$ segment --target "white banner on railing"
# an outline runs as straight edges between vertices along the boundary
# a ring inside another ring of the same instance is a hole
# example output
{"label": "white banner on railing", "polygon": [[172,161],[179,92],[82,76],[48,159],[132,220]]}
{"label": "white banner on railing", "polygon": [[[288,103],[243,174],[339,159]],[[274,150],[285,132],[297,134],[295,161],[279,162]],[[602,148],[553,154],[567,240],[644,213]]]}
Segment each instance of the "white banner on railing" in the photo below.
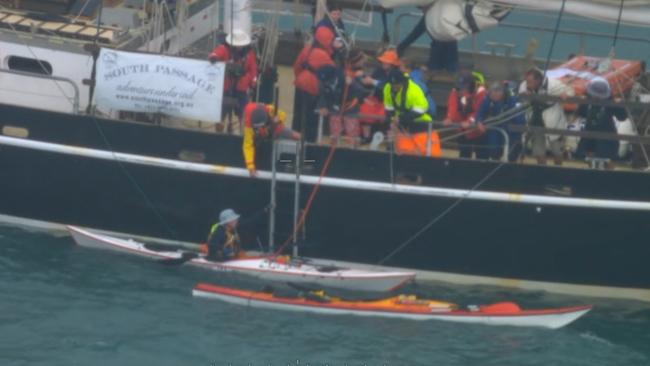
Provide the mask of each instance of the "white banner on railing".
{"label": "white banner on railing", "polygon": [[125,52],[102,48],[97,62],[95,96],[95,102],[98,106],[118,110],[140,112],[161,113],[173,116],[215,123],[220,121],[222,105],[225,63],[211,64],[206,61],[159,55]]}

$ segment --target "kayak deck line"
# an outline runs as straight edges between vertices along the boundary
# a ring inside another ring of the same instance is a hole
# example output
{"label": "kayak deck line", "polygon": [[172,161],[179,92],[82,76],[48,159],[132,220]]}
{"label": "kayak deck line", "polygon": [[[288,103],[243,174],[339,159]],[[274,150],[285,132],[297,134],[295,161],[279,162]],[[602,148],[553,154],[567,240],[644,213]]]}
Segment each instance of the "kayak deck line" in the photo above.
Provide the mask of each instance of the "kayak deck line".
{"label": "kayak deck line", "polygon": [[473,306],[467,310],[461,310],[455,304],[431,300],[424,300],[409,296],[401,295],[378,300],[358,301],[327,297],[323,294],[319,294],[321,300],[312,299],[304,295],[296,297],[281,297],[268,292],[260,292],[241,290],[203,283],[198,283],[193,289],[192,296],[219,300],[238,305],[277,310],[297,311],[330,315],[346,315],[371,316],[420,320],[436,320],[491,325],[534,327],[557,329],[569,324],[586,314],[592,309],[591,305],[547,309],[523,310],[517,304],[509,302],[498,303],[489,305]]}
{"label": "kayak deck line", "polygon": [[[333,270],[323,270],[321,265],[303,261],[289,261],[283,262],[269,256],[255,256],[221,262],[210,261],[201,257],[189,258],[177,264],[186,263],[190,265],[210,270],[232,272],[274,281],[314,284],[326,287],[373,292],[384,292],[396,289],[415,279],[415,272],[405,272],[370,271],[341,267],[337,267]],[[183,259],[186,252],[178,251],[155,251],[147,248],[145,244],[137,242],[131,239],[121,239],[99,234],[72,226],[68,226],[68,230],[77,244],[83,247],[116,251],[156,260],[173,261]]]}

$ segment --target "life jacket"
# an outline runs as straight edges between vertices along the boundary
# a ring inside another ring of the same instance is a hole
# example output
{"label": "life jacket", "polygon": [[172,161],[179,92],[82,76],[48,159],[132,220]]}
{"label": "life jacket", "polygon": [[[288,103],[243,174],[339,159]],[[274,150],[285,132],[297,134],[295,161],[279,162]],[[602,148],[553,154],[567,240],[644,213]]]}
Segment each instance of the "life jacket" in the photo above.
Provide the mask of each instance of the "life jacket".
{"label": "life jacket", "polygon": [[383,122],[385,115],[385,111],[383,103],[375,96],[371,96],[366,98],[360,107],[360,115],[359,122],[369,124],[379,123]]}
{"label": "life jacket", "polygon": [[[231,230],[227,225],[225,228],[225,234],[226,238],[223,244],[222,249],[222,254],[225,258],[237,256],[240,251],[240,239],[238,234],[235,230]],[[211,238],[215,233],[221,224],[215,223],[211,228],[208,238]]]}
{"label": "life jacket", "polygon": [[227,63],[226,68],[226,74],[224,80],[224,91],[230,92],[235,90],[245,92],[251,88],[257,77],[257,62],[256,57],[253,51],[250,47],[246,47],[237,52],[232,48],[226,44],[222,44],[214,49],[209,55],[209,59],[215,59]]}
{"label": "life jacket", "polygon": [[477,111],[474,110],[474,102],[476,97],[476,93],[472,93],[468,95],[464,95],[460,90],[457,90],[456,96],[457,100],[457,110],[460,115],[464,118],[466,118],[473,113]]}
{"label": "life jacket", "polygon": [[330,55],[326,50],[319,47],[312,47],[309,51],[302,66],[302,70],[296,79],[295,84],[297,88],[311,95],[315,96],[319,94],[320,84],[317,75],[319,69],[324,66],[336,66]]}
{"label": "life jacket", "polygon": [[[455,123],[459,123],[470,120],[474,118],[483,100],[486,96],[484,91],[476,90],[475,92],[465,96],[462,95],[458,88],[454,88],[450,94],[448,100],[448,111],[447,118]],[[466,138],[471,139],[476,138],[484,134],[477,129],[473,128],[469,128],[470,131],[465,133]],[[465,104],[461,103],[465,97]],[[461,128],[461,130],[466,131],[467,129]]]}
{"label": "life jacket", "polygon": [[332,43],[335,37],[334,33],[328,27],[321,27],[316,30],[313,43],[304,56],[304,60],[301,65],[294,65],[294,72],[299,71],[297,78],[296,76],[295,84],[297,88],[313,96],[318,95],[320,86],[318,78],[316,74],[319,68],[327,65],[336,66],[332,56],[333,52],[332,47]]}
{"label": "life jacket", "polygon": [[[270,139],[271,137],[275,137],[285,129],[283,121],[284,112],[281,109],[278,113],[280,114],[280,122],[273,122],[274,108],[273,106],[261,103],[251,102],[245,106],[244,113],[244,127],[252,129],[254,132],[255,139]],[[256,109],[263,109],[271,122],[261,127],[255,127],[252,122],[253,114]]]}

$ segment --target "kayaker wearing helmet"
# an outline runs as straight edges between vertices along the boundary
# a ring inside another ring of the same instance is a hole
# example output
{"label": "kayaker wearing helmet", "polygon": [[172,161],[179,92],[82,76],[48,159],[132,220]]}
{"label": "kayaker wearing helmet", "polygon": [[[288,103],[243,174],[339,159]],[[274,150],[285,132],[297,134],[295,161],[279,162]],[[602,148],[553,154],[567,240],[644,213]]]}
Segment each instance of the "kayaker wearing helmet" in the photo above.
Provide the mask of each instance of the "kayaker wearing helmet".
{"label": "kayaker wearing helmet", "polygon": [[207,244],[208,251],[206,259],[212,261],[222,261],[234,259],[238,257],[240,253],[240,239],[237,231],[237,227],[240,215],[236,213],[233,209],[224,209],[219,216],[219,222],[213,225],[211,228]]}

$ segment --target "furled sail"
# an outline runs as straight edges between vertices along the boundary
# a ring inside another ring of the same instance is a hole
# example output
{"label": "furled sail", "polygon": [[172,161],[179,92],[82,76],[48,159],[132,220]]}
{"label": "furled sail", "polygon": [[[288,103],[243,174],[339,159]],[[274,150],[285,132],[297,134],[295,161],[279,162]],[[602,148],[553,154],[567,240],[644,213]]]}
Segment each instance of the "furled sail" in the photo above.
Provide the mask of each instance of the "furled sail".
{"label": "furled sail", "polygon": [[[565,12],[607,22],[617,22],[618,20],[620,6],[623,4],[623,10],[620,22],[630,25],[646,27],[650,26],[650,0],[627,0],[623,2],[620,0],[567,0],[565,6]],[[562,4],[562,0],[491,0],[491,2],[506,5],[533,10],[548,11],[560,11]]]}
{"label": "furled sail", "polygon": [[496,26],[509,12],[511,8],[486,2],[470,2],[454,0],[438,0],[426,11],[425,20],[428,33],[434,38],[441,41],[458,41],[474,33],[477,33],[484,29]]}
{"label": "furled sail", "polygon": [[[565,12],[607,22],[617,22],[619,13],[620,6],[623,5],[623,10],[621,20],[622,23],[630,25],[646,27],[650,27],[650,0],[567,0],[565,6]],[[533,10],[558,12],[561,9],[563,0],[449,0],[461,4],[473,3],[488,4],[495,4]],[[430,6],[447,0],[375,0],[378,4],[384,7],[389,8],[408,6]]]}
{"label": "furled sail", "polygon": [[385,8],[391,8],[407,6],[428,6],[434,3],[437,0],[376,0],[376,3]]}

